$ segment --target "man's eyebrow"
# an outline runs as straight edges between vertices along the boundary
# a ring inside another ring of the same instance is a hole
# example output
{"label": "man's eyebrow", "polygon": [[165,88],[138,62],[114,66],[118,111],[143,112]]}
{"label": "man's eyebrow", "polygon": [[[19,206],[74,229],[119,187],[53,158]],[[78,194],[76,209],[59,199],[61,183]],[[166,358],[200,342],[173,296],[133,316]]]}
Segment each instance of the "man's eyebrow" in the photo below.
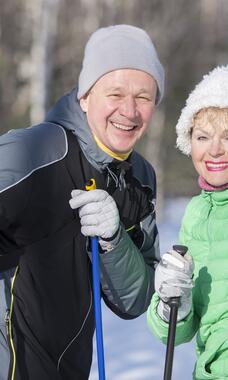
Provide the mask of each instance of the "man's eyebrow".
{"label": "man's eyebrow", "polygon": [[109,87],[104,90],[108,92],[109,91],[120,91],[123,89],[119,86],[115,86],[117,87]]}
{"label": "man's eyebrow", "polygon": [[140,88],[138,91],[138,93],[149,93],[150,91],[148,89],[144,88]]}

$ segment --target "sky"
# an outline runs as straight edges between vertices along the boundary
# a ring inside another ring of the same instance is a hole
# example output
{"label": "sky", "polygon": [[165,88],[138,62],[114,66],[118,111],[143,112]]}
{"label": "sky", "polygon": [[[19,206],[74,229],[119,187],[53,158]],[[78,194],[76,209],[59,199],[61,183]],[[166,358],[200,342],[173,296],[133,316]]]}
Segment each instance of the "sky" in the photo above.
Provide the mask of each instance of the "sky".
{"label": "sky", "polygon": [[[165,361],[166,346],[157,340],[150,332],[147,326],[146,317],[146,313],[133,320],[122,320],[114,314],[102,303],[103,336],[104,344],[104,349],[106,380],[158,380],[163,379]],[[167,199],[165,203],[163,219],[158,226],[160,237],[161,255],[169,249],[177,242],[178,236],[178,232],[186,204],[189,200],[185,198],[178,198],[176,199]],[[191,380],[195,361],[194,340],[192,342],[175,347],[173,366],[172,380]],[[89,380],[99,380],[98,374],[96,350],[96,342],[94,338],[94,346],[93,363]]]}

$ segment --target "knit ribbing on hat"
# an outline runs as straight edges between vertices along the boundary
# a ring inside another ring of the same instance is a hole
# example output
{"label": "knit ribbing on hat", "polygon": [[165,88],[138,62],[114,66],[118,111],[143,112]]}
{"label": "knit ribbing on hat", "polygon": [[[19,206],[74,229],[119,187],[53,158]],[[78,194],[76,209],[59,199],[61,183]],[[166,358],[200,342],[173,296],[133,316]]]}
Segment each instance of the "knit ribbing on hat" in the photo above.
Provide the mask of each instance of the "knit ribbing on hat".
{"label": "knit ribbing on hat", "polygon": [[202,109],[210,107],[227,108],[228,106],[228,66],[218,66],[206,75],[204,75],[202,80],[195,88],[190,94],[186,101],[186,105],[182,110],[176,128],[177,136],[176,145],[184,154],[189,155],[191,154],[191,130],[193,126],[193,119],[194,115]]}
{"label": "knit ribbing on hat", "polygon": [[156,50],[148,34],[142,29],[129,25],[116,25],[102,28],[101,28],[92,34],[87,43],[85,49],[82,67],[79,77],[77,98],[79,99],[88,92],[91,87],[95,84],[98,79],[109,72],[120,69],[136,69],[141,70],[151,75],[156,80],[158,88],[156,103],[157,105],[161,100],[164,93],[164,70],[157,55]]}

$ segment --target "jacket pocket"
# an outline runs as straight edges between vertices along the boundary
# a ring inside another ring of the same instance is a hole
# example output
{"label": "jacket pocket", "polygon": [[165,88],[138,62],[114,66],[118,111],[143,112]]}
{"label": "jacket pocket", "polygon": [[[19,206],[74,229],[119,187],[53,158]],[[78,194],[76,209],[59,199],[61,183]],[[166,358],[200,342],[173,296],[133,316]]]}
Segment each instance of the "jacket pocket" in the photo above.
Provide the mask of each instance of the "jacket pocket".
{"label": "jacket pocket", "polygon": [[212,333],[208,339],[205,347],[205,351],[202,353],[197,361],[195,371],[195,378],[198,380],[211,379],[215,380],[218,379],[220,380],[228,378],[228,336],[226,332],[220,332],[218,333]]}

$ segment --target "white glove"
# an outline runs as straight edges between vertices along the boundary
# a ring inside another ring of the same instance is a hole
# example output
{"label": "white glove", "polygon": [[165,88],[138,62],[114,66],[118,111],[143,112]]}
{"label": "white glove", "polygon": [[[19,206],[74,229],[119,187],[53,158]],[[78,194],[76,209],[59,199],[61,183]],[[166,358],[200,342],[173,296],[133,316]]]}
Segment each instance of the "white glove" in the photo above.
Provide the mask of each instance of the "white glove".
{"label": "white glove", "polygon": [[183,319],[189,314],[192,304],[192,294],[191,290],[193,286],[193,282],[192,277],[194,268],[194,264],[192,258],[189,254],[185,254],[185,256],[181,256],[180,254],[173,250],[163,255],[155,271],[155,290],[161,299],[158,305],[157,311],[159,315],[164,321],[169,322],[170,308],[167,302],[172,297],[180,297],[180,304],[178,310],[177,322]]}
{"label": "white glove", "polygon": [[79,215],[81,223],[81,231],[84,236],[98,236],[100,245],[102,246],[102,239],[112,240],[112,237],[115,237],[115,242],[117,245],[116,235],[120,235],[117,231],[119,230],[120,224],[119,213],[118,209],[114,200],[106,191],[99,189],[89,191],[77,190],[73,190],[71,194],[72,197],[69,202],[72,209],[79,209]]}

